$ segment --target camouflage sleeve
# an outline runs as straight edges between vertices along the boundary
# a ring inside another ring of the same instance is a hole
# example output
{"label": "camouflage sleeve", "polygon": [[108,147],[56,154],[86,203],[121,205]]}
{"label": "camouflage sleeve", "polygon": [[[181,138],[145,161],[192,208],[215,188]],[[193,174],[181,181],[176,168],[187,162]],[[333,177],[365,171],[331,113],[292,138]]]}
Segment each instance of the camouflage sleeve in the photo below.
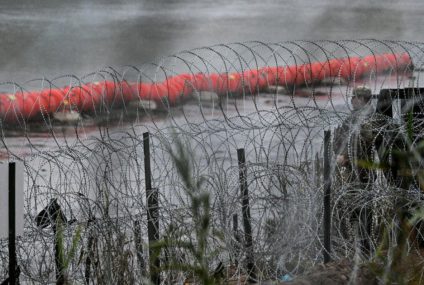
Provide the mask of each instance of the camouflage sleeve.
{"label": "camouflage sleeve", "polygon": [[338,127],[334,130],[333,145],[334,153],[337,155],[347,155],[347,146],[349,131],[349,125],[350,121],[351,120],[347,119]]}
{"label": "camouflage sleeve", "polygon": [[362,141],[366,143],[371,145],[373,142],[375,135],[375,127],[371,121],[370,121],[362,124],[360,128],[360,136]]}

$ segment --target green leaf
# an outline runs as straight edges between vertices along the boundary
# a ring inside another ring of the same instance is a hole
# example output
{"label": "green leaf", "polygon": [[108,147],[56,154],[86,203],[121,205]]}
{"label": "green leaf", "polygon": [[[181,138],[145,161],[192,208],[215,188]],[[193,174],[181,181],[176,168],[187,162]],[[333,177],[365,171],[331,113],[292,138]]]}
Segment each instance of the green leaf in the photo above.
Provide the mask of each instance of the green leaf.
{"label": "green leaf", "polygon": [[81,228],[80,224],[76,229],[76,232],[72,240],[71,247],[67,255],[66,261],[65,261],[64,265],[66,269],[68,268],[70,263],[74,257],[77,251],[78,246],[81,239],[82,226]]}

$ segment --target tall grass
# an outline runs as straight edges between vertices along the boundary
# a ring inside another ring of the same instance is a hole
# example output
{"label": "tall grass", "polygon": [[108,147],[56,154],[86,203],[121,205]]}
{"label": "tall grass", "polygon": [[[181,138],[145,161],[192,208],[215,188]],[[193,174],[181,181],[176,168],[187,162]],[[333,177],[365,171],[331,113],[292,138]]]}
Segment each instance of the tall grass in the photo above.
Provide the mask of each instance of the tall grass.
{"label": "tall grass", "polygon": [[[190,282],[194,282],[206,285],[220,284],[220,277],[210,271],[210,265],[212,260],[220,252],[219,248],[210,251],[209,242],[211,237],[220,239],[221,235],[211,229],[211,209],[210,194],[201,188],[205,181],[205,177],[195,177],[193,174],[192,163],[191,159],[192,155],[180,140],[175,136],[174,148],[169,147],[168,150],[174,164],[177,172],[182,181],[184,190],[189,202],[189,209],[192,223],[191,227],[183,228],[178,228],[171,225],[166,236],[154,246],[158,249],[168,250],[171,248],[178,249],[183,252],[186,258],[182,259],[175,256],[167,256],[167,262],[160,269],[165,270],[180,271],[191,277]],[[187,228],[193,228],[193,233],[187,230]]]}

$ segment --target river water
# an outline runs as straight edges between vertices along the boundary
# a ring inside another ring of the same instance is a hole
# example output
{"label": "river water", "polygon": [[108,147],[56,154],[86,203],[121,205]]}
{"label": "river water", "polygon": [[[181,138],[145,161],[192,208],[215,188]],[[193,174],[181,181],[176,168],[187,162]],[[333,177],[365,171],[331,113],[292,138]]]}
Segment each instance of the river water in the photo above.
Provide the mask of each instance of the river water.
{"label": "river water", "polygon": [[[415,41],[424,40],[420,28],[424,23],[424,2],[418,0],[402,1],[359,1],[345,0],[335,2],[331,0],[323,1],[307,0],[291,1],[265,0],[258,2],[244,0],[226,1],[221,0],[143,1],[128,0],[122,1],[79,0],[62,2],[51,0],[3,0],[0,4],[0,82],[11,81],[21,83],[41,77],[54,78],[61,75],[72,74],[80,77],[86,74],[108,66],[119,67],[128,65],[139,66],[144,63],[157,62],[161,58],[184,50],[224,43],[252,41],[273,42],[328,39],[333,40],[369,38]],[[273,112],[284,105],[293,105],[292,98],[268,95],[257,101],[250,99],[228,105],[223,113],[214,102],[201,110],[197,104],[186,105],[184,114],[176,112],[177,118],[173,123],[181,125],[191,122],[204,122],[225,116],[234,117],[239,113],[247,117],[234,119],[242,126],[249,119],[266,125],[265,115],[275,122]],[[279,159],[277,153],[272,151],[273,147],[278,148],[280,141],[275,140],[272,127],[266,131],[266,127],[258,137],[252,126],[247,136],[242,132],[228,138],[215,137],[208,142],[214,147],[231,142],[231,149],[226,149],[222,156],[226,157],[238,147],[250,148],[253,153],[256,147],[268,146],[267,160]],[[57,132],[56,137],[46,134],[30,138],[18,137],[4,138],[9,150],[2,149],[1,157],[7,159],[6,152],[11,151],[17,155],[27,157],[40,151],[49,151],[68,142],[72,147],[73,139],[69,142]],[[326,107],[345,106],[344,90],[341,86],[338,91],[333,90],[332,102],[324,98],[316,102],[303,98],[294,99],[301,105]],[[292,136],[293,143],[301,149],[308,133]],[[82,128],[81,137],[100,136],[95,128]],[[151,128],[160,128],[170,126],[163,118],[157,125],[144,121]],[[321,136],[308,139],[318,143],[317,150],[321,147]],[[40,162],[40,166],[33,164],[34,169],[44,169]],[[140,134],[147,129],[138,128]],[[296,153],[299,159],[304,155]]]}
{"label": "river water", "polygon": [[[251,41],[280,42],[295,40],[333,40],[375,38],[389,40],[424,41],[424,35],[420,29],[424,24],[424,0],[386,1],[346,0],[299,0],[295,1],[275,0],[250,1],[246,0],[152,0],[148,1],[128,0],[121,1],[79,0],[66,1],[48,0],[1,0],[0,5],[0,82],[17,82],[31,87],[26,81],[42,77],[53,78],[68,74],[80,77],[108,66],[119,67],[128,65],[139,66],[182,51],[216,44]],[[293,152],[292,161],[299,163],[322,149],[322,130],[310,130],[303,128],[286,130],[278,125],[299,123],[300,117],[283,114],[285,106],[292,106],[294,99],[299,105],[326,108],[346,108],[343,85],[333,92],[332,103],[324,95],[315,102],[306,97],[293,99],[288,96],[263,95],[257,100],[250,98],[232,103],[220,109],[213,100],[200,108],[198,104],[187,104],[172,117],[165,115],[155,122],[146,117],[133,128],[125,125],[114,127],[106,142],[96,138],[105,135],[93,126],[80,128],[79,138],[86,139],[87,150],[80,144],[75,152],[67,152],[66,144],[72,149],[77,142],[73,130],[67,129],[68,135],[45,133],[29,136],[4,137],[7,148],[0,148],[0,159],[7,159],[10,151],[27,161],[25,188],[26,214],[32,215],[45,206],[51,197],[65,197],[59,202],[76,212],[73,195],[80,192],[95,200],[104,189],[103,180],[108,180],[115,189],[112,195],[130,212],[132,203],[138,199],[139,203],[134,206],[138,212],[144,196],[143,166],[139,160],[143,155],[140,138],[142,132],[190,123],[198,123],[200,127],[194,126],[184,136],[194,146],[199,169],[212,177],[225,177],[211,188],[218,191],[222,182],[222,188],[238,193],[237,148],[245,148],[248,162],[267,173],[285,158],[285,153]],[[162,146],[153,142],[153,186],[160,188],[168,204],[173,205],[177,196],[174,182],[178,181],[172,162],[167,155],[161,156]],[[237,210],[232,203],[230,192],[215,196],[223,198],[228,216]],[[268,183],[255,188],[254,195],[260,195],[259,190],[268,189]],[[293,184],[300,189],[311,181],[305,181]],[[260,210],[252,210],[253,218],[263,214]],[[223,124],[224,113],[230,125]],[[102,179],[110,172],[112,179]],[[26,221],[30,226],[33,220],[30,216]],[[107,152],[113,149],[119,149],[112,155]],[[205,131],[207,125],[216,131]],[[54,152],[61,146],[63,151]]]}
{"label": "river water", "polygon": [[334,40],[368,38],[417,41],[422,41],[424,37],[421,28],[424,24],[424,2],[420,0],[389,1],[345,0],[338,1],[328,0],[321,1],[311,0],[285,1],[275,0],[250,1],[246,0],[164,0],[146,1],[130,0],[116,1],[84,0],[66,1],[44,0],[2,0],[0,4],[0,81],[13,81],[20,82],[45,76],[50,78],[65,74],[74,74],[78,76],[109,66],[139,65],[156,61],[160,58],[183,50],[223,43],[240,42],[255,40],[267,42],[277,42],[293,40],[306,40],[329,39]]}
{"label": "river water", "polygon": [[[224,43],[252,41],[275,42],[327,39],[333,40],[369,38],[415,41],[424,40],[424,36],[419,29],[424,23],[424,2],[419,0],[397,1],[385,1],[345,0],[335,2],[331,0],[318,1],[312,0],[287,1],[265,0],[259,2],[243,0],[218,0],[144,1],[126,0],[120,1],[80,0],[61,2],[50,0],[2,0],[0,4],[0,82],[11,81],[21,83],[26,87],[40,87],[40,80],[33,85],[24,82],[41,77],[54,78],[62,75],[71,74],[80,77],[108,66],[119,67],[128,65],[139,66],[144,63],[157,62],[163,57],[185,50]],[[12,149],[19,149],[22,155],[33,153],[31,143],[41,146],[57,145],[48,134],[45,138],[34,138],[30,141],[12,137],[6,141]],[[278,108],[279,106],[258,105],[250,99],[243,102],[239,99],[236,110],[226,115],[230,117],[241,111],[245,115],[264,109]],[[203,108],[213,120],[220,112],[214,110],[216,106]],[[330,103],[342,106],[347,102],[341,96],[335,96]],[[195,107],[190,120],[201,121],[199,109]],[[282,104],[292,105],[292,100],[281,98]],[[311,105],[303,99],[296,99],[302,104]],[[333,93],[345,93],[343,87]],[[324,100],[325,105],[330,105],[329,100]],[[265,99],[269,104],[273,99]],[[185,122],[185,116],[180,121]]]}
{"label": "river water", "polygon": [[[184,50],[224,43],[252,41],[273,42],[281,42],[301,39],[310,40],[325,39],[336,40],[362,38],[371,38],[414,41],[424,40],[424,36],[419,29],[424,25],[424,2],[419,0],[395,1],[385,1],[345,0],[335,2],[331,0],[318,1],[312,0],[287,1],[265,0],[259,2],[243,0],[216,0],[146,1],[126,0],[120,1],[80,0],[61,2],[50,0],[2,0],[0,4],[0,82],[13,81],[30,88],[28,80],[45,77],[54,78],[62,75],[71,74],[79,77],[108,66],[119,67],[128,65],[139,66],[144,63],[157,62],[161,58]],[[9,139],[14,149],[22,149],[21,154],[32,153],[30,141],[21,139]],[[237,113],[242,106],[244,115],[258,111],[258,105],[250,99],[245,102],[238,101]],[[199,108],[195,108],[192,119],[201,121]],[[337,104],[343,106],[346,101],[340,95]],[[209,114],[220,114],[212,109],[206,108]],[[287,101],[287,105],[294,104],[288,99],[278,99]],[[40,88],[40,80],[33,85]],[[263,104],[259,109],[270,109]],[[50,136],[39,140],[51,140]],[[200,117],[195,119],[197,111]],[[339,92],[345,92],[342,87]],[[235,112],[227,115],[234,116]]]}

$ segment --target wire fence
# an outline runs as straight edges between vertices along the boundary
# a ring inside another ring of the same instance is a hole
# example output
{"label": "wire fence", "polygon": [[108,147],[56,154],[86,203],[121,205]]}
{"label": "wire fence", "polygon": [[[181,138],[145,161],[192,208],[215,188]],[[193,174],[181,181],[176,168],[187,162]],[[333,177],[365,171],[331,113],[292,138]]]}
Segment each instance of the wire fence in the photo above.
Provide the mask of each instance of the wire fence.
{"label": "wire fence", "polygon": [[[200,249],[197,216],[210,213],[205,260],[211,274],[223,267],[225,278],[243,281],[249,272],[246,265],[252,252],[257,281],[276,279],[287,273],[298,274],[323,260],[323,149],[324,130],[333,129],[332,164],[332,259],[354,256],[358,250],[358,238],[368,239],[370,251],[379,245],[381,225],[390,225],[396,218],[393,212],[401,190],[410,205],[417,207],[422,203],[420,174],[399,175],[385,168],[358,167],[357,161],[395,165],[394,150],[409,150],[421,141],[422,116],[419,90],[421,71],[424,54],[423,43],[368,40],[350,41],[306,41],[275,43],[252,42],[213,46],[187,51],[165,58],[161,62],[138,67],[106,68],[82,77],[72,75],[31,80],[23,83],[7,82],[0,84],[0,115],[2,119],[1,156],[5,161],[16,160],[24,163],[24,233],[17,239],[17,257],[21,284],[44,284],[56,282],[57,229],[52,219],[41,220],[40,211],[56,203],[63,212],[63,250],[70,261],[66,264],[66,278],[74,283],[113,284],[142,284],[149,277],[149,258],[144,141],[142,133],[150,133],[151,184],[158,194],[159,240],[171,241],[160,252],[159,259],[162,266],[160,277],[163,284],[182,283],[193,278],[189,272],[171,264],[195,265],[199,258],[181,244],[185,241]],[[252,236],[252,247],[246,247],[243,200],[237,152],[238,148],[245,150]],[[185,170],[196,185],[196,193],[209,193],[209,213],[203,208],[196,215],[186,179],[176,165],[175,156],[181,155],[180,143],[189,154]],[[8,278],[7,238],[0,241],[0,281]],[[369,90],[366,106],[357,110],[354,91]],[[358,221],[369,221],[367,233],[357,234]],[[420,169],[421,159],[411,162],[414,169]],[[172,83],[171,79],[182,74],[185,80]],[[317,62],[321,67],[318,77],[313,68]],[[387,97],[380,90],[392,88]],[[406,90],[403,98],[399,90]]]}

